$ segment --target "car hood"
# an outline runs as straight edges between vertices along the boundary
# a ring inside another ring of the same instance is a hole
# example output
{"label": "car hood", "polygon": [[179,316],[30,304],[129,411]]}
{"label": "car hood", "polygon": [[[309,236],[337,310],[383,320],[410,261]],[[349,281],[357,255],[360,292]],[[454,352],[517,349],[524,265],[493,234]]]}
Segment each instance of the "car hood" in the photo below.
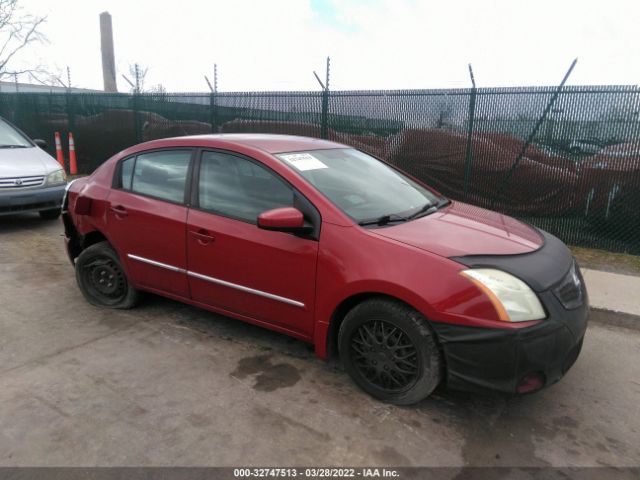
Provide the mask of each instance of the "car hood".
{"label": "car hood", "polygon": [[4,148],[0,149],[0,178],[7,177],[45,175],[61,168],[55,159],[38,147],[28,147],[26,148]]}
{"label": "car hood", "polygon": [[450,205],[430,215],[411,221],[382,228],[370,229],[371,233],[395,240],[446,257],[473,255],[502,255],[527,253],[539,249],[544,243],[544,239],[535,229],[510,217],[491,211],[459,202],[452,202]]}

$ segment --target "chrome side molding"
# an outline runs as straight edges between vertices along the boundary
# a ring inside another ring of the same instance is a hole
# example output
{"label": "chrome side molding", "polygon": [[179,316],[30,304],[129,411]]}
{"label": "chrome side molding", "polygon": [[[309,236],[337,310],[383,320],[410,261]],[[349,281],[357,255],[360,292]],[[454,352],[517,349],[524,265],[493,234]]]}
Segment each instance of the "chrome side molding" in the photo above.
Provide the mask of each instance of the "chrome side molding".
{"label": "chrome side molding", "polygon": [[301,302],[277,295],[230,282],[216,278],[190,271],[187,271],[187,275],[212,283],[236,289],[242,291],[288,304],[298,307],[304,308],[305,304]]}
{"label": "chrome side molding", "polygon": [[186,273],[186,270],[178,267],[166,264],[132,254],[127,254],[128,257],[132,259],[140,262],[145,263],[172,271],[180,273]]}
{"label": "chrome side molding", "polygon": [[244,286],[191,271],[136,255],[131,254],[127,254],[128,258],[147,264],[179,273],[186,273],[188,276],[212,283],[224,286],[266,298],[284,303],[301,308],[305,308],[305,304],[296,300]]}

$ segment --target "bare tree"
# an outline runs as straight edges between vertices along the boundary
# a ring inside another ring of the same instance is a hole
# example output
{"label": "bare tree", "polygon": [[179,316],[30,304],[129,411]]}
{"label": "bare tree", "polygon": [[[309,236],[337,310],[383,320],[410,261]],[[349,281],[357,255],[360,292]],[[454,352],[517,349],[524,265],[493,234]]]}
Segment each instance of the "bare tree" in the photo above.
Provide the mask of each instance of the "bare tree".
{"label": "bare tree", "polygon": [[41,67],[37,67],[31,71],[25,72],[32,80],[39,84],[52,87],[64,87],[69,88],[70,86],[65,79],[66,72],[58,66],[55,66],[50,69],[45,69]]}
{"label": "bare tree", "polygon": [[0,79],[7,76],[14,76],[22,74],[28,74],[37,79],[47,73],[43,66],[34,66],[12,70],[11,65],[17,54],[32,43],[43,42],[47,38],[38,30],[47,18],[22,13],[17,0],[0,0]]}

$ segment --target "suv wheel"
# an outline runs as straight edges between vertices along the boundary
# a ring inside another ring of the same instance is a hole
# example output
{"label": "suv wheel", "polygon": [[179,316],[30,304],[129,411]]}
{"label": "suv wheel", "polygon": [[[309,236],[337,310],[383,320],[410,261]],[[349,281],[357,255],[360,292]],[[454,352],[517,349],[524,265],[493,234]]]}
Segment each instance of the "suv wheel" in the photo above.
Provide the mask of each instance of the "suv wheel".
{"label": "suv wheel", "polygon": [[440,353],[432,332],[423,316],[413,309],[400,302],[384,299],[372,299],[359,304],[348,313],[341,326],[338,339],[340,355],[345,368],[355,382],[370,395],[383,401],[399,405],[407,405],[415,403],[429,396],[439,383],[442,377],[442,362]]}
{"label": "suv wheel", "polygon": [[123,309],[132,308],[137,302],[139,294],[129,283],[116,252],[112,249],[110,245],[105,241],[90,246],[81,252],[76,261],[75,266],[76,278],[79,288],[88,302],[96,306]]}

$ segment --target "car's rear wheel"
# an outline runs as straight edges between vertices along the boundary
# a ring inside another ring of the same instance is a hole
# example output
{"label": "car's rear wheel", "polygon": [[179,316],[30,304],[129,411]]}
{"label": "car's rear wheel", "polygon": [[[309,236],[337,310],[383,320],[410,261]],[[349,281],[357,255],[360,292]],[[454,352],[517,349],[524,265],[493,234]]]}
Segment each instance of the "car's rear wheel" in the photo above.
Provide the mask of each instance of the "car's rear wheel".
{"label": "car's rear wheel", "polygon": [[345,368],[355,382],[370,395],[383,401],[399,405],[413,404],[429,396],[439,383],[442,376],[442,364],[441,355],[432,332],[423,316],[413,309],[400,302],[381,298],[368,300],[354,307],[346,316],[340,328],[338,340],[340,355]]}
{"label": "car's rear wheel", "polygon": [[56,219],[60,216],[61,212],[61,211],[60,207],[56,209],[52,209],[39,211],[39,214],[42,219],[48,220],[52,220]]}
{"label": "car's rear wheel", "polygon": [[80,289],[87,301],[96,306],[123,309],[132,308],[137,303],[139,292],[131,286],[126,276],[117,254],[106,241],[89,246],[81,252],[75,263],[76,278]]}

